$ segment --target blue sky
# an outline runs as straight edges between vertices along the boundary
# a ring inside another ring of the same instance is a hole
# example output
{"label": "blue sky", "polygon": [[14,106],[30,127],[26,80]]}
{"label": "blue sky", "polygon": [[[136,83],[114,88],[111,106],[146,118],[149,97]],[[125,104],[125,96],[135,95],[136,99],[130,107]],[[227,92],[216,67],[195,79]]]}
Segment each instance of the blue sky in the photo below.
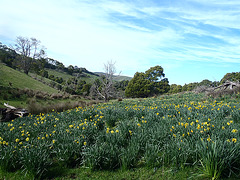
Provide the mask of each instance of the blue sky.
{"label": "blue sky", "polygon": [[41,41],[42,45],[46,46],[48,56],[62,62],[66,65],[76,65],[79,67],[84,67],[93,72],[103,71],[104,63],[111,60],[116,62],[117,73],[121,72],[122,75],[132,76],[137,72],[144,72],[151,67],[158,65],[162,66],[170,84],[183,84],[193,82],[199,82],[205,79],[220,81],[223,76],[227,73],[240,71],[240,0],[20,0],[0,0],[0,41],[4,44],[8,45],[13,44],[17,36],[34,37]]}

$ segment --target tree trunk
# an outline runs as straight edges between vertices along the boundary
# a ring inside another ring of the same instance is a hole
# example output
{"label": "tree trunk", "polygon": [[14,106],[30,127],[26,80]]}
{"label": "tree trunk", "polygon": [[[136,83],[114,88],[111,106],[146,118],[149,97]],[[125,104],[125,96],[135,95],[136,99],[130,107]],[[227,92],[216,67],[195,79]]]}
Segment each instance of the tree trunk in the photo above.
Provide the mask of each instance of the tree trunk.
{"label": "tree trunk", "polygon": [[232,90],[234,87],[240,87],[240,83],[239,82],[235,82],[227,81],[225,83],[221,85],[214,88],[213,90],[223,88],[223,90],[226,90],[228,88]]}
{"label": "tree trunk", "polygon": [[29,71],[26,69],[24,69],[24,73],[28,75]]}
{"label": "tree trunk", "polygon": [[8,122],[16,118],[21,117],[27,116],[29,114],[27,110],[19,108],[16,108],[7,104],[4,103],[4,105],[8,108],[0,108],[0,114],[2,115],[2,119],[1,117],[0,122]]}

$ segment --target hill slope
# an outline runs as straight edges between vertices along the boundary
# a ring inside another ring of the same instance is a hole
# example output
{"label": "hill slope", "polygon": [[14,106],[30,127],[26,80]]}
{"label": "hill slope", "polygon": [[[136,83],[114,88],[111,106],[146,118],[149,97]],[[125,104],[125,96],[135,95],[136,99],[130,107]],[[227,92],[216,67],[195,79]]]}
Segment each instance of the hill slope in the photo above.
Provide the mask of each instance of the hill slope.
{"label": "hill slope", "polygon": [[[47,70],[49,75],[54,75],[55,77],[59,77],[63,78],[64,81],[66,81],[70,78],[72,78],[77,77],[72,75],[66,73],[66,72],[53,69],[45,69]],[[94,73],[88,73],[84,72],[80,75],[82,76],[78,78],[81,80],[85,80],[87,84],[88,83],[93,83],[96,78],[98,78],[97,73],[95,76]]]}
{"label": "hill slope", "polygon": [[[113,80],[117,81],[130,80],[133,78],[128,76],[114,75]],[[102,72],[94,72],[94,73],[99,75],[100,76],[106,74]]]}
{"label": "hill slope", "polygon": [[5,65],[0,63],[0,86],[4,86],[5,87],[9,86],[9,82],[13,88],[17,88],[22,89],[29,88],[29,89],[42,91],[50,93],[55,93],[59,92],[57,90],[46,85],[34,79],[27,75],[22,72],[15,70]]}

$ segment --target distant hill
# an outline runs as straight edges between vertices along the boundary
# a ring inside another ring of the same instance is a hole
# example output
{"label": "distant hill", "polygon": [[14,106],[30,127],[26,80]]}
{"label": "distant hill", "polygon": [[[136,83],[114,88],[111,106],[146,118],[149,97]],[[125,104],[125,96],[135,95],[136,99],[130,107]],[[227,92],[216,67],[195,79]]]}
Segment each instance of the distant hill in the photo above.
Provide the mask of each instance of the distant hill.
{"label": "distant hill", "polygon": [[[132,77],[119,75],[114,75],[114,78],[112,78],[116,81],[130,80],[132,79]],[[100,76],[100,75],[104,75],[106,73],[100,72],[93,72],[96,74]]]}

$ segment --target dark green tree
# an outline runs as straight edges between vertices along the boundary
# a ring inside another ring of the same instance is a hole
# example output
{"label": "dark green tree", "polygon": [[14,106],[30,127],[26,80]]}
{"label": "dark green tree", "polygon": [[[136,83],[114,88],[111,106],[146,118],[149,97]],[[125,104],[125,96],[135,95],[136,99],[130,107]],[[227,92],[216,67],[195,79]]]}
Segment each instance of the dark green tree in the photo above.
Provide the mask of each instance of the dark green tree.
{"label": "dark green tree", "polygon": [[48,78],[49,76],[48,71],[45,70],[43,69],[39,72],[42,77]]}
{"label": "dark green tree", "polygon": [[159,83],[159,88],[160,86],[159,91],[160,94],[167,93],[170,89],[170,87],[169,83],[168,78],[166,78],[162,79]]}
{"label": "dark green tree", "polygon": [[144,73],[138,73],[140,72],[135,73],[134,77],[131,79],[125,91],[125,95],[128,97],[147,97],[151,96],[165,93],[169,91],[170,86],[167,78],[164,78],[165,74],[163,72],[163,68],[160,66],[154,66],[156,67],[152,67]]}
{"label": "dark green tree", "polygon": [[72,75],[74,71],[74,67],[71,65],[70,64],[67,68],[68,70],[68,74]]}
{"label": "dark green tree", "polygon": [[141,97],[148,97],[150,95],[151,89],[151,81],[147,79],[146,78],[145,74],[141,72],[142,73],[136,72],[134,76],[130,81],[125,91],[126,98],[127,97],[134,97],[132,98]]}
{"label": "dark green tree", "polygon": [[170,87],[169,93],[173,93],[171,94],[175,93],[178,93],[182,91],[182,86],[180,85],[175,84],[171,84]]}
{"label": "dark green tree", "polygon": [[203,80],[197,85],[200,86],[208,86],[206,87],[212,86],[213,82],[207,79]]}
{"label": "dark green tree", "polygon": [[118,90],[125,91],[126,88],[129,82],[129,80],[121,80],[123,81],[118,81],[114,83],[114,87]]}
{"label": "dark green tree", "polygon": [[82,90],[83,95],[84,95],[88,96],[90,92],[91,86],[93,85],[89,84],[84,84]]}
{"label": "dark green tree", "polygon": [[194,82],[195,83],[189,83],[187,86],[187,91],[192,91],[196,86],[197,88],[198,83]]}
{"label": "dark green tree", "polygon": [[0,62],[2,62],[6,64],[8,66],[13,68],[17,68],[15,66],[16,62],[15,61],[19,55],[13,50],[9,48],[5,45],[3,45],[0,41]]}
{"label": "dark green tree", "polygon": [[187,83],[186,85],[185,83],[182,87],[182,91],[184,92],[187,91],[188,87]]}
{"label": "dark green tree", "polygon": [[165,74],[163,72],[163,68],[161,66],[158,65],[154,67],[151,67],[149,70],[145,71],[145,75],[146,79],[150,80],[152,82],[159,82],[164,76],[165,78]]}

